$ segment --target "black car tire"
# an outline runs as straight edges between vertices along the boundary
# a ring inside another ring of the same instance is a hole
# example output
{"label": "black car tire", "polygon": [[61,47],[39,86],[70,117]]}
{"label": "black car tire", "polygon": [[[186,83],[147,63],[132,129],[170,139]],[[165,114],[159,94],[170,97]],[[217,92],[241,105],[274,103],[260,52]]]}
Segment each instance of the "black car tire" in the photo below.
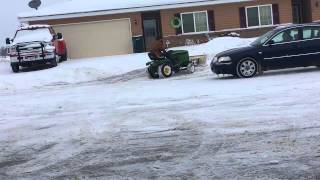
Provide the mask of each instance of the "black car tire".
{"label": "black car tire", "polygon": [[237,65],[237,69],[236,69],[238,77],[245,78],[250,78],[256,75],[258,71],[259,66],[256,60],[252,58],[243,58]]}
{"label": "black car tire", "polygon": [[160,70],[163,77],[167,78],[172,76],[173,72],[173,68],[169,63],[165,63],[167,64],[162,64],[164,65],[160,66]]}
{"label": "black car tire", "polygon": [[20,69],[19,65],[15,63],[11,63],[11,67],[13,72],[16,73],[17,73],[21,70]]}

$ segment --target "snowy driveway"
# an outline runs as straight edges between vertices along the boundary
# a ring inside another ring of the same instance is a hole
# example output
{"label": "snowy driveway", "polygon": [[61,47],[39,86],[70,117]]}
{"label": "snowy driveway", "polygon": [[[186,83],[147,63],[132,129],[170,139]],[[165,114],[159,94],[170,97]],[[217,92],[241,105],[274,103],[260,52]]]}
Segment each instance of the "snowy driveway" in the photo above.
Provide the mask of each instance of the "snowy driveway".
{"label": "snowy driveway", "polygon": [[320,80],[320,71],[315,68],[273,72],[251,79],[217,78],[206,67],[191,75],[180,75],[170,79],[149,80],[143,70],[94,82],[67,85],[46,86],[25,90],[0,90],[0,179],[13,179],[17,178],[34,179],[67,179],[71,178],[78,179],[94,178],[103,179],[159,179],[244,179],[248,178],[267,179],[320,179]]}

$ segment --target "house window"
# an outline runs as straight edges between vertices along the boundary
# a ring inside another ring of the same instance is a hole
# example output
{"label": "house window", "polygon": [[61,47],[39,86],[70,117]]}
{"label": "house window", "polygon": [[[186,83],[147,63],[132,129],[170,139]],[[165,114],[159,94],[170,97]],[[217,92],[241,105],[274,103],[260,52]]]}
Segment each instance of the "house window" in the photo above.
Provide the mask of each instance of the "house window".
{"label": "house window", "polygon": [[260,5],[262,6],[258,6],[246,7],[247,25],[247,27],[255,27],[262,26],[273,25],[273,20],[272,5]]}
{"label": "house window", "polygon": [[194,12],[190,13],[182,13],[181,15],[182,23],[182,27],[183,33],[189,33],[200,32],[204,32],[208,31],[208,17],[207,12]]}

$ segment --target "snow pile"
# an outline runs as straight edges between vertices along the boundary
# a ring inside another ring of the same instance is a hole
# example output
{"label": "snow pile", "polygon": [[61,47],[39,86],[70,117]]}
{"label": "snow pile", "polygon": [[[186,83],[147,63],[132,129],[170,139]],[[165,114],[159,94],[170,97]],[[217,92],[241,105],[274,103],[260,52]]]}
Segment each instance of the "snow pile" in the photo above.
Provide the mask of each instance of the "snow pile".
{"label": "snow pile", "polygon": [[[72,60],[61,63],[58,67],[40,70],[22,70],[25,71],[17,74],[12,73],[9,61],[0,63],[0,90],[13,89],[26,89],[35,88],[43,86],[51,86],[65,84],[72,84],[76,83],[94,81],[111,77],[118,76],[134,71],[139,70],[143,71],[146,67],[146,62],[150,61],[146,53],[136,54],[95,58],[76,60]],[[233,48],[247,45],[255,39],[245,39],[229,37],[223,37],[221,38],[217,38],[205,44],[185,47],[173,48],[174,49],[184,49],[189,51],[191,56],[202,55],[207,55],[209,63],[212,57],[219,52]]]}
{"label": "snow pile", "polygon": [[221,38],[216,38],[212,40],[207,43],[198,45],[173,48],[171,49],[173,50],[186,49],[189,51],[190,56],[194,56],[205,55],[207,56],[207,62],[210,63],[210,60],[217,54],[223,51],[231,49],[243,47],[248,45],[256,39],[257,38],[248,38],[228,37],[219,37]]}
{"label": "snow pile", "polygon": [[9,61],[0,63],[0,90],[15,89],[26,89],[35,88],[43,86],[51,86],[61,84],[67,84],[85,82],[98,80],[104,78],[120,75],[135,70],[144,68],[148,58],[146,54],[133,54],[131,55],[115,56],[90,59],[72,60],[59,64],[59,66],[55,68],[48,68],[37,70],[31,69],[31,71],[28,69],[24,69],[25,72],[21,72],[16,74],[12,73]]}

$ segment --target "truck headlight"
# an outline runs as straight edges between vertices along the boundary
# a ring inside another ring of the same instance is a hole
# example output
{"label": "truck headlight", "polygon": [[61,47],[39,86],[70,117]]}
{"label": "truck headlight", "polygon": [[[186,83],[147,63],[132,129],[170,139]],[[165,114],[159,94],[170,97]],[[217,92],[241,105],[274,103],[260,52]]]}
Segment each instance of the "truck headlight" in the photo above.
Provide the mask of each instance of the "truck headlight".
{"label": "truck headlight", "polygon": [[217,62],[218,60],[218,63],[231,63],[232,60],[231,59],[229,56],[224,56],[226,57],[222,57],[218,58]]}
{"label": "truck headlight", "polygon": [[55,46],[52,44],[46,44],[44,49],[45,49],[46,52],[54,52],[55,50]]}

